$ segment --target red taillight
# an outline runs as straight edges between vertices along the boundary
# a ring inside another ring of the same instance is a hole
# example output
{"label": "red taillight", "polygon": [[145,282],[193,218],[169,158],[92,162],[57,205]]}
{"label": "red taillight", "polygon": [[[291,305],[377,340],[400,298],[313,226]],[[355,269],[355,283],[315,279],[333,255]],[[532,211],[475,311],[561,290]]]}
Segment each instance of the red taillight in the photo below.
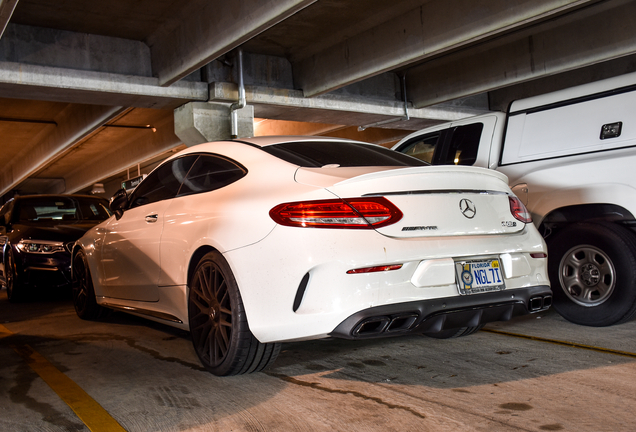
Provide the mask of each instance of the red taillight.
{"label": "red taillight", "polygon": [[392,224],[400,220],[403,215],[399,209],[384,197],[373,197],[371,198],[359,198],[324,200],[286,203],[277,206],[270,210],[270,217],[279,224],[287,226],[298,227],[331,228],[364,229],[373,229]]}
{"label": "red taillight", "polygon": [[532,219],[531,215],[528,211],[525,206],[520,199],[515,196],[509,196],[510,208],[511,213],[514,218],[524,223],[531,223]]}

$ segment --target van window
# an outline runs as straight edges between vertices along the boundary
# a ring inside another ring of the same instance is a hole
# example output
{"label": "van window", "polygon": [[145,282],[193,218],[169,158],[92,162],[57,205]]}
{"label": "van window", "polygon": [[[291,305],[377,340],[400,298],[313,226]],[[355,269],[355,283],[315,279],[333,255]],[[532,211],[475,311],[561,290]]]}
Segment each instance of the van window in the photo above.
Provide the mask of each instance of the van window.
{"label": "van window", "polygon": [[456,127],[452,130],[449,144],[446,151],[442,154],[439,162],[436,163],[447,165],[451,164],[458,165],[472,165],[476,162],[479,145],[484,124],[480,122]]}
{"label": "van window", "polygon": [[416,137],[406,142],[396,149],[398,151],[435,165],[472,165],[476,162],[481,136],[484,126],[481,122],[453,127],[430,133]]}
{"label": "van window", "polygon": [[441,135],[439,131],[415,138],[401,146],[397,151],[411,156],[429,163],[433,163],[433,156],[437,145]]}

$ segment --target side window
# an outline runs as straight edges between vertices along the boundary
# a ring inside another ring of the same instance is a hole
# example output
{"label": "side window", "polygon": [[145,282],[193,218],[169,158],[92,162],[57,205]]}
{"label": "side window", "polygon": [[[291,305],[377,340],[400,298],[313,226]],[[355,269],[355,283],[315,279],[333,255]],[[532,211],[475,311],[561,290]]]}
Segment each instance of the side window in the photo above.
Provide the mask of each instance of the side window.
{"label": "side window", "polygon": [[478,149],[483,127],[483,123],[476,123],[457,127],[453,130],[448,147],[448,151],[444,152],[439,163],[442,164],[467,165],[473,165],[477,158]]}
{"label": "side window", "polygon": [[201,155],[191,168],[179,191],[178,195],[181,196],[211,191],[226,186],[238,180],[246,175],[247,171],[237,163],[219,156],[205,155]]}
{"label": "side window", "polygon": [[398,151],[429,163],[433,163],[433,156],[442,132],[439,131],[416,138],[402,146]]}
{"label": "side window", "polygon": [[133,192],[129,201],[132,208],[168,199],[173,198],[177,195],[182,182],[185,178],[188,172],[198,157],[198,155],[188,155],[163,164],[146,177]]}

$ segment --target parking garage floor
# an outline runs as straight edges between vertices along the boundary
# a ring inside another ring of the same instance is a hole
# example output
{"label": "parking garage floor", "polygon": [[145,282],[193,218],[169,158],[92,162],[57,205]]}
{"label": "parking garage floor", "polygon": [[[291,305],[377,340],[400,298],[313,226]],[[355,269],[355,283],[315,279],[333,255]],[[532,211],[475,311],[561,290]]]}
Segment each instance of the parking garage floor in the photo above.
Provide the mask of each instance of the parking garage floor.
{"label": "parking garage floor", "polygon": [[10,305],[4,289],[0,293],[0,431],[434,431],[635,431],[636,423],[636,321],[610,328],[588,328],[570,324],[552,311],[506,323],[492,324],[474,335],[458,339],[440,340],[419,336],[367,341],[324,340],[284,344],[275,366],[258,374],[225,378],[216,377],[202,370],[187,333],[117,312],[100,322],[85,322],[76,317],[70,300],[65,297]]}

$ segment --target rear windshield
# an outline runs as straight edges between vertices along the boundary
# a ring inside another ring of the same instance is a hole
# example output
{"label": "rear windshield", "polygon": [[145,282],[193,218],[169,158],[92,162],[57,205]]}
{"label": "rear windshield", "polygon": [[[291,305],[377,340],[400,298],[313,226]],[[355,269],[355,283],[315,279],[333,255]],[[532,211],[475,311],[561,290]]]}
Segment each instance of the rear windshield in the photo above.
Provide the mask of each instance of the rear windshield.
{"label": "rear windshield", "polygon": [[315,168],[331,165],[342,167],[385,166],[421,166],[428,165],[427,163],[407,155],[377,145],[349,142],[322,142],[305,141],[278,144],[262,147],[262,150],[281,159],[302,167]]}
{"label": "rear windshield", "polygon": [[99,221],[107,219],[110,215],[107,200],[96,198],[73,197],[59,196],[57,197],[44,197],[22,198],[15,202],[13,220],[22,223],[28,222],[47,223],[55,224],[82,221]]}

